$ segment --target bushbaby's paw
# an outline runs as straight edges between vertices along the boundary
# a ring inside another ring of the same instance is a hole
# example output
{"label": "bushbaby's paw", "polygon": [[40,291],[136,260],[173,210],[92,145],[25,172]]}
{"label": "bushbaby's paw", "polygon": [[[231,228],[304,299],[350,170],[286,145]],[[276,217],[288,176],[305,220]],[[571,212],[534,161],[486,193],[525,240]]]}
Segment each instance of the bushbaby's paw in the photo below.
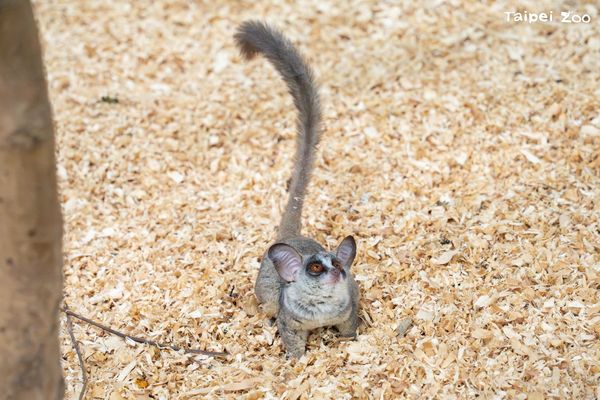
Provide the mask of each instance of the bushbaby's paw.
{"label": "bushbaby's paw", "polygon": [[285,353],[285,358],[289,360],[294,359],[298,360],[299,359],[303,356],[305,352],[304,350],[297,349],[295,350],[287,350]]}
{"label": "bushbaby's paw", "polygon": [[336,325],[336,329],[337,329],[339,333],[339,337],[340,337],[348,339],[355,339],[357,335],[357,327],[358,327],[356,322],[354,319],[350,319],[338,325]]}

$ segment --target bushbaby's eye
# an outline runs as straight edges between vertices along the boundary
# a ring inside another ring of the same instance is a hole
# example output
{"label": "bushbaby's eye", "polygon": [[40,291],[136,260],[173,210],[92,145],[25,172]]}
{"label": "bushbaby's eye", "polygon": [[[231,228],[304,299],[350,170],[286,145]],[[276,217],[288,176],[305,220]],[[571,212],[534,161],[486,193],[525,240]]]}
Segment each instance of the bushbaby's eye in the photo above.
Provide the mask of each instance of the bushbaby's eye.
{"label": "bushbaby's eye", "polygon": [[319,274],[323,272],[324,270],[324,268],[322,264],[317,263],[313,263],[308,266],[308,271],[313,274]]}

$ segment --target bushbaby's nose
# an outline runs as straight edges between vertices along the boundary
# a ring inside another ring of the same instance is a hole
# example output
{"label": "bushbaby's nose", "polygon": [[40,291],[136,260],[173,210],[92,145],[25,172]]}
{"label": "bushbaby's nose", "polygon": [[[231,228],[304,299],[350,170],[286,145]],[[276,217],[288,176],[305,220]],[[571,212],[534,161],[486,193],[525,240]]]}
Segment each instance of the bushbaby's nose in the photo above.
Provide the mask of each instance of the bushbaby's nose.
{"label": "bushbaby's nose", "polygon": [[333,268],[328,272],[330,272],[332,276],[337,278],[338,277],[339,277],[341,273],[340,270],[336,269],[337,268]]}

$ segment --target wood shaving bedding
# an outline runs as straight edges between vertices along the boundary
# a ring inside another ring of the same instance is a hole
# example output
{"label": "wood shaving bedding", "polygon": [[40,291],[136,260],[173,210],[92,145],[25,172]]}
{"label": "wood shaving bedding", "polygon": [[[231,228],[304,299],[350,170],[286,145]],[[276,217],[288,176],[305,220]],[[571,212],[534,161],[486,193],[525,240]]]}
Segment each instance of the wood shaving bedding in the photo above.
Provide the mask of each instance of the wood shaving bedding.
{"label": "wood shaving bedding", "polygon": [[[574,10],[591,15],[591,24],[505,22],[504,11],[560,12],[554,2],[441,3],[332,1],[238,3],[168,0],[129,2],[113,1],[39,0],[35,1],[57,129],[58,169],[65,226],[65,298],[74,311],[125,332],[163,342],[232,353],[227,360],[191,356],[125,342],[84,324],[75,323],[89,375],[88,399],[160,399],[227,398],[265,399],[436,398],[592,399],[600,397],[600,303],[599,299],[600,243],[600,15],[592,2],[571,3]],[[283,84],[265,61],[242,62],[231,36],[241,20],[264,17],[284,30],[309,58],[323,89],[324,135],[304,214],[304,232],[331,247],[349,233],[358,238],[359,252],[353,267],[362,290],[362,323],[357,341],[340,341],[330,329],[311,334],[307,355],[295,364],[285,359],[275,327],[257,309],[252,287],[263,252],[272,240],[284,203],[293,154],[295,112]],[[61,336],[68,398],[77,398],[80,382],[79,365],[62,320]]]}

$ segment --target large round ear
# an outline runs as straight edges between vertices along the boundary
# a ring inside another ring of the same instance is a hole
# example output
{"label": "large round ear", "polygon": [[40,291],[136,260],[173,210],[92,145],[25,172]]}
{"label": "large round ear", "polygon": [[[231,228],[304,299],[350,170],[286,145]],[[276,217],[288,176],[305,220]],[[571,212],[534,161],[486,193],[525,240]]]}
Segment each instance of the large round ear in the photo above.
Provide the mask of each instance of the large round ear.
{"label": "large round ear", "polygon": [[352,236],[348,236],[342,240],[336,251],[336,256],[343,264],[345,269],[349,269],[353,262],[356,255],[356,241]]}
{"label": "large round ear", "polygon": [[273,263],[276,270],[282,279],[288,282],[294,281],[297,273],[302,268],[302,259],[299,253],[292,247],[286,244],[278,243],[271,246],[268,251],[268,257]]}

